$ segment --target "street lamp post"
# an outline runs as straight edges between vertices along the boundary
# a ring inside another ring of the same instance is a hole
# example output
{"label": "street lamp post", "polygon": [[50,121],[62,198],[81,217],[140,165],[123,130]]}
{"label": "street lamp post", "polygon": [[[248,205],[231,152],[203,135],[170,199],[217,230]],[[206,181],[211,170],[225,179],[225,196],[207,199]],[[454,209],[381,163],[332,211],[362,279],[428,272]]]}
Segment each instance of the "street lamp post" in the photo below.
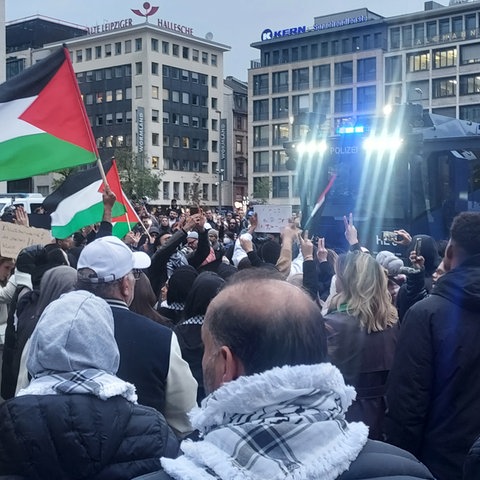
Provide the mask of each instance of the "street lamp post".
{"label": "street lamp post", "polygon": [[218,176],[218,197],[219,209],[219,213],[221,216],[222,206],[222,186],[224,169],[220,168],[219,167],[216,171],[216,172]]}

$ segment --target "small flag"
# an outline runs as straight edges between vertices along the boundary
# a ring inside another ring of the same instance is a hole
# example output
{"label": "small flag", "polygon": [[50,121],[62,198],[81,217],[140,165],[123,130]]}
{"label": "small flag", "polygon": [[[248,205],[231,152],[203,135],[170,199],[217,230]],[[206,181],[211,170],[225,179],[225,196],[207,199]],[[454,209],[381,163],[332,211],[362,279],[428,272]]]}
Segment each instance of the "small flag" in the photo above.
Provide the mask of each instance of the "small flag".
{"label": "small flag", "polygon": [[0,180],[9,180],[25,178],[79,165],[95,162],[98,157],[95,141],[80,93],[67,48],[61,47],[44,59],[14,77],[0,86],[0,175]]}
{"label": "small flag", "polygon": [[[69,176],[61,186],[44,200],[43,206],[51,216],[51,229],[53,237],[61,239],[66,238],[82,228],[100,222],[103,216],[104,210],[102,194],[104,190],[104,185],[99,167],[94,167]],[[117,168],[114,159],[103,163],[105,173],[107,181],[117,200],[114,205],[112,213],[113,235],[123,238],[140,220],[122,190]]]}

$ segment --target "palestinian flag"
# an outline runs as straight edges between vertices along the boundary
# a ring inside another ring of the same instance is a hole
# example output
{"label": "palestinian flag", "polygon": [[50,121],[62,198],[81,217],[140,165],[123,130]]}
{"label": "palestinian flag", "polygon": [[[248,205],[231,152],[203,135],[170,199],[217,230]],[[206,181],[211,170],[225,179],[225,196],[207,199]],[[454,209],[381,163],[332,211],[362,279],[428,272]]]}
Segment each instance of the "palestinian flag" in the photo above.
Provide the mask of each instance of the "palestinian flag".
{"label": "palestinian flag", "polygon": [[0,86],[0,175],[0,180],[20,179],[61,169],[95,162],[98,156],[94,138],[83,103],[67,49],[62,47],[49,56],[14,77]]}
{"label": "palestinian flag", "polygon": [[[96,223],[102,220],[104,210],[102,196],[104,185],[101,173],[98,167],[94,167],[69,176],[58,189],[45,199],[43,205],[46,210],[51,216],[51,231],[53,237],[61,239],[66,238],[82,228]],[[103,164],[107,182],[117,199],[114,205],[112,213],[113,234],[121,239],[140,221],[135,211],[126,197],[122,189],[115,161],[113,159]]]}

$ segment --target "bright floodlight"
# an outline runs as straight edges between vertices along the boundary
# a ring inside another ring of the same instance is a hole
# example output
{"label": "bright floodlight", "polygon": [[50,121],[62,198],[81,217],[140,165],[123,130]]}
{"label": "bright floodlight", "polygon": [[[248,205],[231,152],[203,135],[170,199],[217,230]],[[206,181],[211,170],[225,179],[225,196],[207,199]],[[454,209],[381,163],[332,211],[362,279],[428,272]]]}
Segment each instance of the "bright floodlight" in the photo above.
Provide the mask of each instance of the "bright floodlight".
{"label": "bright floodlight", "polygon": [[326,151],[327,147],[327,143],[324,141],[310,141],[312,142],[303,143],[299,143],[297,146],[297,151],[301,154],[302,154],[306,153],[311,155],[314,154],[322,154]]}
{"label": "bright floodlight", "polygon": [[389,116],[392,113],[393,109],[393,108],[391,104],[386,104],[383,108],[383,112],[385,116]]}
{"label": "bright floodlight", "polygon": [[401,146],[403,142],[403,138],[396,136],[370,136],[365,139],[363,143],[363,149],[369,152],[395,153]]}

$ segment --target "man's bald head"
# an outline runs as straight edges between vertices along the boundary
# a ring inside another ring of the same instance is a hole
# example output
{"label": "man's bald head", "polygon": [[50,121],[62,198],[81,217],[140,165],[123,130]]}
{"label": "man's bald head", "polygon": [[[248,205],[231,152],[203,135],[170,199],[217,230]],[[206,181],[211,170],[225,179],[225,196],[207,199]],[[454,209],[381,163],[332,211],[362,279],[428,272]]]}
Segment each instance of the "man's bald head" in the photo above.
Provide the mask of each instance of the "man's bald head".
{"label": "man's bald head", "polygon": [[284,281],[272,279],[251,280],[236,283],[223,289],[212,301],[207,311],[203,327],[209,337],[218,347],[227,346],[235,357],[241,362],[245,375],[263,372],[277,366],[322,363],[325,359],[327,350],[324,323],[319,308],[304,291]]}

